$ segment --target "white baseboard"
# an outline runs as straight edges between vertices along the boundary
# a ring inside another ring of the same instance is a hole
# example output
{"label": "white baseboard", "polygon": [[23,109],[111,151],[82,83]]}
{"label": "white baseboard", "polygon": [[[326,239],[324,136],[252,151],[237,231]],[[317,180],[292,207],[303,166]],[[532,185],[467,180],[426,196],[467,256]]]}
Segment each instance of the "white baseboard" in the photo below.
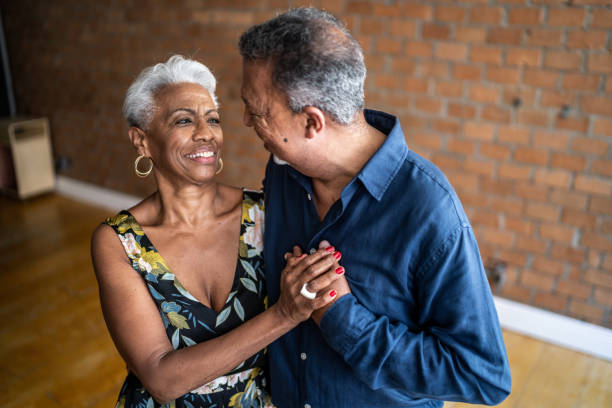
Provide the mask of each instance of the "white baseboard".
{"label": "white baseboard", "polygon": [[[496,307],[501,325],[504,329],[604,359],[612,362],[612,330],[527,305],[502,298],[494,297]],[[143,198],[118,192],[91,184],[64,177],[59,175],[56,180],[56,191],[61,194],[77,200],[116,211],[129,208],[138,202]]]}
{"label": "white baseboard", "polygon": [[80,201],[111,210],[118,211],[129,208],[143,199],[143,198],[119,192],[96,185],[73,179],[63,176],[56,176],[56,191],[57,193],[71,198]]}
{"label": "white baseboard", "polygon": [[612,330],[565,316],[499,297],[494,297],[495,303],[501,326],[505,329],[567,348],[595,356],[612,362]]}

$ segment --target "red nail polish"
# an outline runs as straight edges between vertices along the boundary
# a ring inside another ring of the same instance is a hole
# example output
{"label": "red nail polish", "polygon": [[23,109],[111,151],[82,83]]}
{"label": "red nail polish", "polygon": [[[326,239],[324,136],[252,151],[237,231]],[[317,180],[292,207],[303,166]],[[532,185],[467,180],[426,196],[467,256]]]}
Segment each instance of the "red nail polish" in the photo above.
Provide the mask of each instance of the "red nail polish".
{"label": "red nail polish", "polygon": [[338,261],[340,259],[342,255],[341,255],[340,251],[336,251],[333,255]]}
{"label": "red nail polish", "polygon": [[333,298],[334,297],[335,297],[337,293],[335,290],[331,290],[333,291],[330,291],[329,296]]}
{"label": "red nail polish", "polygon": [[326,248],[325,251],[326,251],[331,253],[335,251],[335,248],[332,246],[330,246]]}
{"label": "red nail polish", "polygon": [[339,267],[335,270],[336,274],[338,274],[340,275],[344,273],[344,269],[343,267]]}
{"label": "red nail polish", "polygon": [[301,255],[296,259],[300,260],[307,256],[307,254],[303,254]]}

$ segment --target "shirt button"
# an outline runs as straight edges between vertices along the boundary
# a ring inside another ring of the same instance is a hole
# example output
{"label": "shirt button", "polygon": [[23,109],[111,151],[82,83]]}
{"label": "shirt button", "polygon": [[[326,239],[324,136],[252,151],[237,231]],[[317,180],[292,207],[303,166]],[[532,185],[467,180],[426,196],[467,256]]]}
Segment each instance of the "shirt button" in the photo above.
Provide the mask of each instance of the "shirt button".
{"label": "shirt button", "polygon": [[312,199],[311,194],[309,193],[307,193],[307,197],[310,202]]}
{"label": "shirt button", "polygon": [[311,405],[307,403],[304,405],[304,408],[311,408]]}
{"label": "shirt button", "polygon": [[300,357],[302,360],[306,360],[307,359],[307,355],[306,353],[302,353],[301,352]]}

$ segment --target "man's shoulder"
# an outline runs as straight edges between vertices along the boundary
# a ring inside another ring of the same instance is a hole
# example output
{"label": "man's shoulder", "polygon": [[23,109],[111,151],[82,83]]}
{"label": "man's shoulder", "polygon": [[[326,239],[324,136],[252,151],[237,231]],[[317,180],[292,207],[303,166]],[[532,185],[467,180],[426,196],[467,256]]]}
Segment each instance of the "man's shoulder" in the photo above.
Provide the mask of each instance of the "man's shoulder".
{"label": "man's shoulder", "polygon": [[432,188],[441,189],[441,192],[446,193],[454,191],[445,174],[435,164],[411,150],[409,150],[404,160],[402,170],[411,174],[413,179],[420,182],[419,184],[425,188]]}
{"label": "man's shoulder", "polygon": [[440,221],[457,222],[461,224],[467,224],[467,219],[463,207],[454,189],[445,174],[434,164],[411,150],[409,150],[395,179],[395,194],[401,194],[402,198],[401,203],[410,207],[419,207],[419,212],[433,214],[440,217]]}
{"label": "man's shoulder", "polygon": [[384,112],[372,110],[364,110],[368,123],[387,135],[387,140],[373,158],[379,162],[384,159],[384,163],[374,169],[387,171],[393,176],[388,180],[394,183],[399,181],[401,185],[400,191],[405,190],[414,194],[434,195],[440,197],[447,197],[456,198],[455,192],[444,173],[434,164],[410,149],[407,143],[399,121],[395,116]]}

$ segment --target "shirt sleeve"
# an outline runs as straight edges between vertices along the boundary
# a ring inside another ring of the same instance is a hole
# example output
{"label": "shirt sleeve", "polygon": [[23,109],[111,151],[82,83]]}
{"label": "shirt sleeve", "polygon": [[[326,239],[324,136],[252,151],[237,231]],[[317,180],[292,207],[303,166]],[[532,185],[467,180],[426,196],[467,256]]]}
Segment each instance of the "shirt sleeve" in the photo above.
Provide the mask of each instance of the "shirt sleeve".
{"label": "shirt sleeve", "polygon": [[410,328],[402,322],[392,321],[386,316],[372,313],[352,294],[345,295],[328,310],[321,322],[321,329],[326,340],[352,368],[356,376],[372,389],[391,388],[401,390],[411,397],[490,404],[500,403],[510,392],[510,371],[499,323],[472,229],[467,225],[457,229],[434,250],[417,275],[418,307],[418,329]]}

